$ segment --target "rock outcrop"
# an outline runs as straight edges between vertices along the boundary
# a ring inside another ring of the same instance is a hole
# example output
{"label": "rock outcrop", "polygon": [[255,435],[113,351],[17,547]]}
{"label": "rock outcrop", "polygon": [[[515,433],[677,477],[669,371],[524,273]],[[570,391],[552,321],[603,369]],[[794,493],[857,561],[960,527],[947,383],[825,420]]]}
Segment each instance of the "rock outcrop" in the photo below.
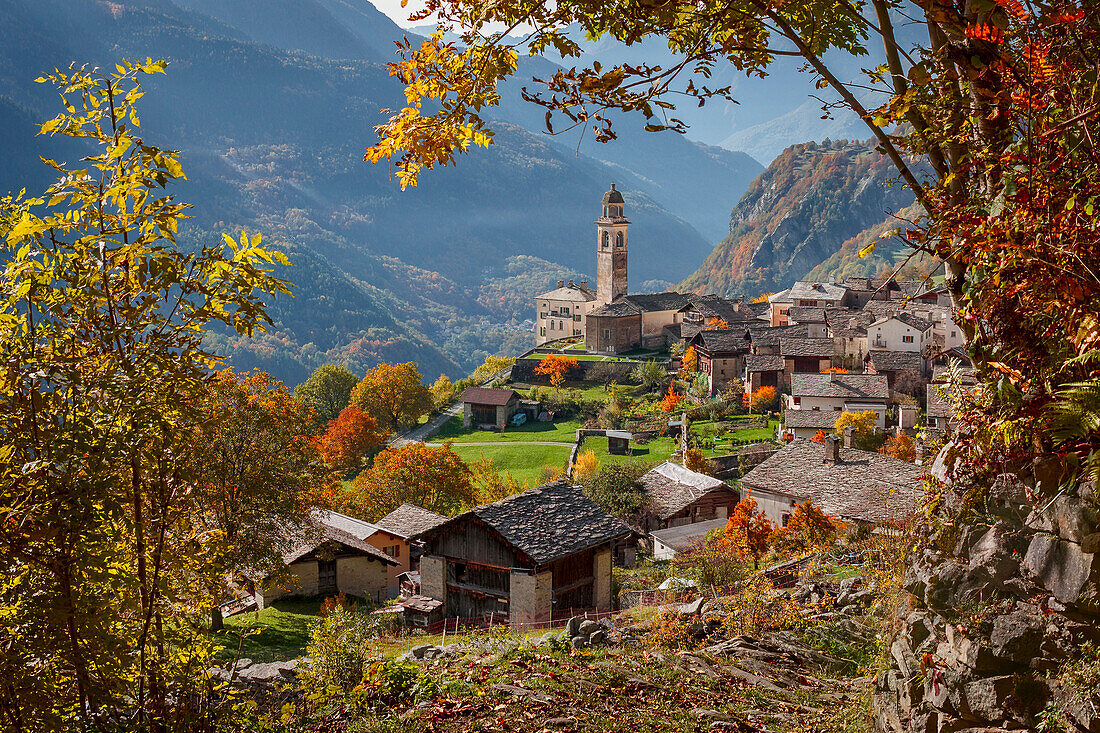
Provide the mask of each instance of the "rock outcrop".
{"label": "rock outcrop", "polygon": [[[937,529],[929,531],[903,584],[910,603],[899,613],[888,648],[891,666],[875,680],[876,730],[885,733],[951,733],[992,729],[1037,729],[1041,721],[1057,719],[1062,730],[1100,731],[1100,690],[1085,688],[1060,672],[1078,658],[1086,643],[1100,643],[1100,514],[1095,486],[1088,483],[1060,489],[1061,466],[1052,460],[1038,460],[1014,473],[997,476],[965,522],[944,521]],[[973,487],[947,484],[943,515],[962,506]],[[940,460],[932,471],[946,479]]]}

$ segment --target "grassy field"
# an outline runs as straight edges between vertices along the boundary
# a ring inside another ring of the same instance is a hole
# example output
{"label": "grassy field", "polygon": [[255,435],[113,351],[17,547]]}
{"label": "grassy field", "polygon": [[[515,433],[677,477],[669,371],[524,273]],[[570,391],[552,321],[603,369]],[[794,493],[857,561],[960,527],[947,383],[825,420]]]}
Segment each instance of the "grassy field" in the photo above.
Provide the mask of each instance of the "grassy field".
{"label": "grassy field", "polygon": [[429,442],[442,442],[448,440],[458,442],[501,443],[521,441],[554,442],[574,442],[575,432],[582,424],[576,420],[564,420],[551,423],[532,421],[518,427],[509,427],[502,433],[497,431],[470,429],[463,428],[461,416],[456,416],[447,421],[438,433],[428,438]]}
{"label": "grassy field", "polygon": [[571,448],[563,446],[513,445],[503,443],[472,446],[455,446],[454,451],[464,460],[469,463],[481,459],[491,459],[499,472],[509,474],[517,481],[533,487],[541,484],[540,473],[543,466],[551,466],[564,470]]}
{"label": "grassy field", "polygon": [[[773,440],[779,422],[775,420],[770,420],[767,428],[755,428],[739,430],[733,429],[715,437],[715,441],[721,446],[714,449],[704,449],[704,454],[710,457],[717,455],[726,455],[732,452],[729,442],[730,438],[742,441],[763,442]],[[709,421],[695,421],[691,426],[693,433],[698,437],[700,428],[711,427],[716,423]],[[737,422],[733,420],[733,426],[736,427]],[[720,422],[731,422],[728,420]],[[723,438],[726,442],[723,445]]]}
{"label": "grassy field", "polygon": [[601,465],[616,463],[641,464],[657,464],[667,460],[676,448],[675,441],[670,438],[663,437],[650,440],[646,445],[638,445],[631,443],[632,455],[610,455],[607,450],[607,439],[602,437],[591,437],[586,439],[580,450],[584,451],[591,450]]}
{"label": "grassy field", "polygon": [[239,645],[241,658],[249,658],[256,662],[265,662],[290,659],[300,656],[308,643],[312,626],[316,622],[320,601],[316,599],[288,599],[275,602],[260,612],[247,612],[226,619],[224,630],[214,635],[225,648],[217,655],[219,659],[227,660],[236,657]]}

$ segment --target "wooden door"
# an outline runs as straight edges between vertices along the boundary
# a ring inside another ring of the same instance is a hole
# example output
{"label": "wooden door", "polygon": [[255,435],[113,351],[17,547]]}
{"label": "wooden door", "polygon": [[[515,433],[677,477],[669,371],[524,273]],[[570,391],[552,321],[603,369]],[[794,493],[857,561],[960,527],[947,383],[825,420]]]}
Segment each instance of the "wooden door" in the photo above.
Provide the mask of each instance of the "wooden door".
{"label": "wooden door", "polygon": [[328,596],[337,594],[337,585],[336,560],[327,561],[318,560],[318,594],[321,596]]}

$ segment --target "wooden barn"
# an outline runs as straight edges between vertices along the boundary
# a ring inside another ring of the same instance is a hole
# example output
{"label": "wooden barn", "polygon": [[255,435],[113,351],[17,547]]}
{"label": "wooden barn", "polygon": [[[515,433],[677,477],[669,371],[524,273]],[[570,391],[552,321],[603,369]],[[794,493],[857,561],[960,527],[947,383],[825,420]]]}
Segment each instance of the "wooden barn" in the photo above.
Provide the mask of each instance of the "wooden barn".
{"label": "wooden barn", "polygon": [[738,491],[719,479],[691,470],[669,460],[652,469],[641,477],[639,481],[646,493],[648,505],[641,522],[641,529],[646,532],[719,519],[727,519],[740,499]]}
{"label": "wooden barn", "polygon": [[491,614],[515,624],[548,620],[553,612],[574,609],[610,610],[611,602],[612,545],[632,535],[632,530],[585,497],[579,488],[560,480],[466,512],[417,536],[426,549],[420,564],[420,594],[443,601],[447,617],[483,617]]}

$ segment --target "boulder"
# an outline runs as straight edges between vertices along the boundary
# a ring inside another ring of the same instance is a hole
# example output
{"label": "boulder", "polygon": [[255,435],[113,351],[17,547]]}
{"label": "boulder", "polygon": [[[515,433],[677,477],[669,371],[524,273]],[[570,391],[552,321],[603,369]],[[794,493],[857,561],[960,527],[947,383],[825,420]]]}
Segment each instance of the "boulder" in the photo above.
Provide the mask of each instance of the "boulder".
{"label": "boulder", "polygon": [[588,636],[600,628],[599,624],[593,620],[585,620],[581,622],[577,628],[577,635],[584,636]]}
{"label": "boulder", "polygon": [[1049,591],[1059,602],[1091,609],[1100,608],[1100,554],[1082,552],[1080,545],[1045,534],[1038,534],[1033,537],[1023,561],[1022,566],[1034,576],[1039,584]]}
{"label": "boulder", "polygon": [[1037,607],[1022,607],[1015,611],[997,617],[994,621],[990,639],[993,653],[999,658],[1026,665],[1040,650],[1044,635],[1044,621]]}
{"label": "boulder", "polygon": [[606,631],[602,629],[597,629],[588,636],[588,641],[590,645],[598,645],[604,643],[606,639]]}
{"label": "boulder", "polygon": [[1059,538],[1079,544],[1083,552],[1094,553],[1100,551],[1100,510],[1092,502],[1073,496],[1058,496],[1051,502],[1036,507],[1026,521],[1026,526],[1032,529],[1057,535]]}
{"label": "boulder", "polygon": [[683,616],[689,616],[701,614],[705,599],[701,597],[688,603],[680,605],[678,609],[679,614]]}
{"label": "boulder", "polygon": [[577,635],[580,625],[585,619],[579,616],[575,616],[570,618],[565,627],[562,633],[564,637],[571,638]]}
{"label": "boulder", "polygon": [[296,659],[288,662],[282,661],[253,664],[237,672],[238,679],[252,684],[269,685],[279,682],[292,679],[296,676],[298,663]]}
{"label": "boulder", "polygon": [[577,649],[581,649],[585,648],[589,645],[589,641],[587,637],[578,635],[571,638],[571,644],[573,648]]}

